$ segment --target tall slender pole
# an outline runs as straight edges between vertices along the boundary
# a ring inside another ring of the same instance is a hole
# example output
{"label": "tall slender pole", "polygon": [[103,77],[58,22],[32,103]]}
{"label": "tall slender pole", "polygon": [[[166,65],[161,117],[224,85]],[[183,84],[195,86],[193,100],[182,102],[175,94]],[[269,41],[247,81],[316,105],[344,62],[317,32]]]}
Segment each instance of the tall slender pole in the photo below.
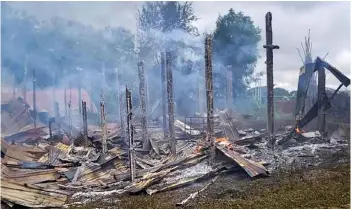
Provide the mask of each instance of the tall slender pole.
{"label": "tall slender pole", "polygon": [[83,132],[84,144],[87,144],[88,134],[88,130],[87,115],[87,105],[85,101],[82,101],[82,108],[83,124]]}
{"label": "tall slender pole", "polygon": [[273,50],[275,49],[279,49],[279,46],[273,44],[272,22],[272,15],[269,11],[265,16],[266,22],[266,45],[262,46],[266,49],[266,53],[267,61],[266,59],[267,71],[267,122],[267,126],[269,142],[269,145],[273,147],[275,142],[275,140],[273,136],[274,132],[274,103],[273,98],[274,100],[273,85]]}
{"label": "tall slender pole", "polygon": [[321,134],[325,134],[325,124],[326,120],[325,116],[326,116],[325,110],[326,96],[325,87],[326,77],[325,70],[322,66],[318,71],[318,115],[317,117],[318,129]]}
{"label": "tall slender pole", "polygon": [[232,70],[232,66],[230,65],[226,67],[227,75],[227,93],[226,97],[227,105],[227,109],[230,111],[231,110],[233,105],[233,102],[232,97],[233,99],[232,86],[233,84],[232,79],[233,75]]}
{"label": "tall slender pole", "polygon": [[123,139],[125,140],[126,138],[126,130],[124,116],[124,102],[123,95],[120,91],[121,78],[121,74],[120,70],[116,69],[116,96],[118,101],[117,102],[119,109],[119,118],[121,130],[121,134]]}
{"label": "tall slender pole", "polygon": [[147,120],[147,107],[145,86],[144,66],[143,62],[141,61],[139,61],[137,65],[138,65],[139,81],[139,89],[141,108],[141,114],[142,112],[141,119],[142,132],[143,148],[145,150],[149,150],[150,148],[150,144],[148,139]]}
{"label": "tall slender pole", "polygon": [[34,124],[34,128],[38,127],[36,125],[36,119],[37,115],[36,111],[37,113],[36,106],[36,76],[35,69],[33,69],[33,110]]}
{"label": "tall slender pole", "polygon": [[214,102],[213,101],[213,90],[212,69],[212,35],[207,35],[205,39],[205,69],[206,67],[205,76],[206,84],[207,106],[207,140],[210,142],[211,154],[210,164],[213,166],[215,162],[215,145],[214,132],[213,111]]}
{"label": "tall slender pole", "polygon": [[52,89],[53,97],[53,104],[54,116],[56,117],[58,113],[56,111],[56,100],[57,102],[56,97],[56,73],[54,70],[53,75],[53,85]]}
{"label": "tall slender pole", "polygon": [[78,101],[79,111],[79,115],[83,114],[82,113],[82,102],[81,87],[81,75],[80,77],[81,71],[78,71],[79,78],[77,79],[78,85]]}
{"label": "tall slender pole", "polygon": [[27,100],[26,98],[27,94],[27,88],[26,90],[27,86],[26,84],[27,78],[27,60],[25,55],[24,67],[24,71],[23,84],[23,98],[26,103]]}
{"label": "tall slender pole", "polygon": [[102,143],[102,150],[104,154],[107,152],[107,135],[106,137],[107,132],[106,128],[106,124],[105,103],[104,98],[105,80],[105,66],[103,62],[102,69],[102,91],[100,105],[101,113],[100,117],[101,121],[101,125]]}
{"label": "tall slender pole", "polygon": [[162,108],[162,126],[165,139],[166,138],[168,137],[167,124],[167,111],[166,90],[166,77],[165,54],[163,51],[161,54],[161,90]]}
{"label": "tall slender pole", "polygon": [[134,130],[132,122],[132,101],[131,92],[126,86],[126,96],[127,114],[127,129],[128,133],[129,149],[129,162],[130,172],[131,182],[134,182],[135,180],[135,160],[134,145],[133,130]]}
{"label": "tall slender pole", "polygon": [[167,86],[168,106],[168,111],[169,121],[168,126],[169,124],[169,135],[171,150],[172,155],[176,155],[176,142],[175,138],[174,119],[174,111],[173,92],[173,80],[172,76],[171,59],[171,54],[170,52],[166,52],[166,68]]}
{"label": "tall slender pole", "polygon": [[[64,90],[64,106],[65,116],[66,118],[68,114],[67,109],[67,86],[65,83]],[[64,68],[63,70],[64,76],[66,72]]]}
{"label": "tall slender pole", "polygon": [[72,144],[72,146],[74,146],[74,142],[72,136],[73,125],[72,124],[72,85],[70,80],[69,83],[69,95],[68,110],[69,124],[70,136],[70,140]]}

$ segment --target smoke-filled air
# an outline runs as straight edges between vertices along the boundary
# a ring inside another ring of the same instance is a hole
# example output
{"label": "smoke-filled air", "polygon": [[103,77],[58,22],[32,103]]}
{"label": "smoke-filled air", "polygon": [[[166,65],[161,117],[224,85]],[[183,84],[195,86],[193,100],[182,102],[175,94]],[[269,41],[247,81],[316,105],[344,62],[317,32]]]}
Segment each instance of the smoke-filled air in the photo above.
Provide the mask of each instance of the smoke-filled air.
{"label": "smoke-filled air", "polygon": [[[199,17],[194,13],[191,2],[146,2],[135,13],[135,22],[137,29],[135,33],[121,27],[107,27],[103,29],[96,29],[88,25],[58,17],[43,21],[37,19],[17,9],[11,7],[11,3],[2,2],[1,12],[2,24],[1,38],[2,42],[2,83],[21,88],[25,85],[28,92],[32,90],[32,76],[35,69],[37,89],[48,89],[54,87],[59,91],[71,88],[76,90],[79,86],[90,95],[95,106],[98,108],[103,89],[108,120],[113,120],[118,112],[116,93],[117,89],[124,92],[126,86],[132,90],[133,103],[138,107],[139,101],[139,84],[137,63],[143,60],[144,66],[148,99],[147,107],[150,113],[149,117],[160,117],[161,81],[161,53],[171,52],[171,63],[173,74],[173,87],[176,116],[186,116],[199,111],[199,105],[196,105],[200,92],[205,99],[206,90],[199,91],[199,87],[205,89],[204,34],[199,34],[198,29],[194,26]],[[230,65],[234,75],[232,85],[232,97],[234,98],[244,93],[249,85],[258,56],[258,45],[261,31],[250,18],[241,12],[230,9],[227,14],[222,14],[218,16],[215,30],[206,32],[213,34],[213,67],[215,107],[223,108],[225,104],[225,90],[226,68]],[[116,71],[121,73],[120,81],[116,82]],[[60,114],[64,114],[64,103],[60,108]]]}

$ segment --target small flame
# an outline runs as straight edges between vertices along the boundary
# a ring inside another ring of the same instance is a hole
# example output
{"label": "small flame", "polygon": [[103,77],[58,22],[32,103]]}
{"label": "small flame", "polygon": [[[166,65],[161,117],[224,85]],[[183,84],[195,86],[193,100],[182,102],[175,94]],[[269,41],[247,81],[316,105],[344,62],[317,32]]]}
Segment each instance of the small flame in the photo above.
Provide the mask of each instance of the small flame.
{"label": "small flame", "polygon": [[304,131],[298,127],[295,128],[296,133],[300,134],[304,133]]}
{"label": "small flame", "polygon": [[234,149],[234,147],[229,141],[226,137],[221,137],[223,138],[216,138],[215,142],[221,144],[223,144],[227,149],[232,150]]}

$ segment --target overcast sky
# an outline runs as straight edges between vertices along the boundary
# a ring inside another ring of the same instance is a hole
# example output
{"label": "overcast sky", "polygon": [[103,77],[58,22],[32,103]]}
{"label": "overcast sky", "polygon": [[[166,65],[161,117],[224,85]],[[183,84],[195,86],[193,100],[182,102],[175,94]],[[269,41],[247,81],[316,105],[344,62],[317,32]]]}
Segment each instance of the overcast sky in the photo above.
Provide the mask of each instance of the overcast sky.
{"label": "overcast sky", "polygon": [[[301,48],[301,43],[311,28],[311,35],[313,44],[312,53],[313,57],[319,56],[323,58],[328,52],[327,61],[350,77],[351,56],[350,47],[350,2],[234,2],[193,2],[195,14],[200,18],[195,24],[199,28],[200,32],[210,31],[214,29],[216,19],[219,14],[226,14],[231,7],[236,11],[241,11],[246,15],[251,16],[255,24],[259,26],[262,30],[262,40],[259,44],[261,57],[258,62],[256,72],[265,71],[266,67],[264,63],[265,59],[265,51],[263,47],[265,40],[265,15],[268,11],[272,12],[273,19],[272,23],[273,27],[273,43],[280,46],[280,49],[274,51],[274,82],[277,86],[292,90],[296,89],[298,77],[298,70],[302,63],[296,49],[297,47]],[[142,4],[142,2],[13,2],[12,5],[20,9],[26,10],[29,14],[37,16],[40,19],[46,19],[54,16],[58,16],[88,24],[98,27],[104,27],[108,25],[125,27],[134,32],[136,27],[135,22],[136,11]],[[336,88],[340,83],[327,71],[327,86]],[[265,85],[265,78],[263,82]]]}

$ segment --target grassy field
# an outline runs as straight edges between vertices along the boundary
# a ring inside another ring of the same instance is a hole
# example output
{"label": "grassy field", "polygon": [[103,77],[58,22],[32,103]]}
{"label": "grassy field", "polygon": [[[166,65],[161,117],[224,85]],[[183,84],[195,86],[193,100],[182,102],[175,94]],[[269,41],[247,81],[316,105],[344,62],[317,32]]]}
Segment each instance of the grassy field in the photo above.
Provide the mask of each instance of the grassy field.
{"label": "grassy field", "polygon": [[[189,202],[184,208],[220,209],[233,208],[273,209],[278,208],[286,209],[293,208],[350,208],[350,174],[350,165],[338,165],[340,166],[325,168],[316,168],[300,171],[282,171],[271,175],[271,177],[254,180],[244,179],[234,179],[230,176],[222,176],[212,185],[195,199]],[[94,202],[83,206],[83,208],[124,208],[128,209],[137,208],[148,208],[152,209],[163,208],[176,208],[175,203],[179,202],[185,198],[191,193],[204,186],[199,184],[198,188],[194,187],[157,194],[150,196],[143,194],[133,196],[111,197],[106,200]]]}

